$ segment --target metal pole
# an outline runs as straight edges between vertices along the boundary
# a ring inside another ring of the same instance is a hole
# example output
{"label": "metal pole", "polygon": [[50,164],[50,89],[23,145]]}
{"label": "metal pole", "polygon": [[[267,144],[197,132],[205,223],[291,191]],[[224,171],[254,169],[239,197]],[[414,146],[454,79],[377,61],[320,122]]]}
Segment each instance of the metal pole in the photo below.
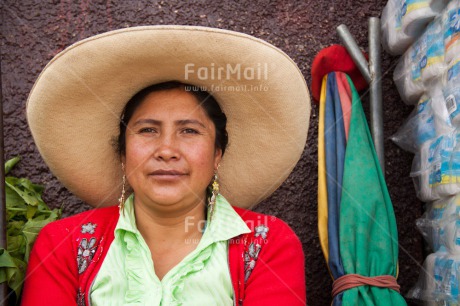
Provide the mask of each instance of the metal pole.
{"label": "metal pole", "polygon": [[[1,73],[0,75],[0,181],[1,179],[0,188],[0,248],[7,249],[6,224],[6,206],[5,185],[4,148],[3,125],[3,109],[2,90]],[[8,289],[7,282],[2,282],[4,283],[0,283],[0,305],[4,306],[8,305]],[[1,70],[1,56],[0,58],[0,72]]]}
{"label": "metal pole", "polygon": [[380,19],[372,16],[369,20],[369,68],[372,81],[370,84],[370,110],[371,132],[374,142],[375,149],[378,157],[383,174],[385,173],[384,164],[385,164],[384,157],[383,122],[382,109],[381,68],[381,55],[380,32]]}
{"label": "metal pole", "polygon": [[362,52],[346,26],[343,24],[337,27],[337,32],[343,43],[348,52],[357,66],[367,83],[371,83],[371,78],[368,66],[368,63]]}

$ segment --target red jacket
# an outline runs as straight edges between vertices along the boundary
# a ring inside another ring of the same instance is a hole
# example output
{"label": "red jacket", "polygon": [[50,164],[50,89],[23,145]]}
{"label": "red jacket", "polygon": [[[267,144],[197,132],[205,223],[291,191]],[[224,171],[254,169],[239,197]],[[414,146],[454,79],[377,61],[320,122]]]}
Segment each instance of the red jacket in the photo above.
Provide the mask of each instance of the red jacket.
{"label": "red jacket", "polygon": [[[41,305],[52,306],[90,305],[89,296],[91,285],[114,238],[114,230],[118,220],[118,207],[114,206],[89,211],[51,223],[42,229],[36,241],[30,257],[22,299],[22,305],[29,306]],[[238,208],[234,208],[251,230],[251,233],[241,235],[229,241],[229,267],[235,294],[234,298],[235,304],[248,306],[263,305],[306,305],[306,296],[304,258],[301,243],[295,234],[284,222],[279,219]]]}

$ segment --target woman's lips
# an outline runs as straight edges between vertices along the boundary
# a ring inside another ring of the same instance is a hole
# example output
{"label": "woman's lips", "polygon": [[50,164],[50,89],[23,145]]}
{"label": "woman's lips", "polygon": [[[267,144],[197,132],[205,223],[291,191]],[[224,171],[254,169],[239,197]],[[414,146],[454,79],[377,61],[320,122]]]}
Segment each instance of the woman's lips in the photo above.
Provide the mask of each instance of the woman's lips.
{"label": "woman's lips", "polygon": [[158,179],[177,179],[183,176],[188,175],[186,173],[181,171],[175,170],[169,170],[159,169],[161,170],[156,170],[150,173],[149,175],[154,177]]}

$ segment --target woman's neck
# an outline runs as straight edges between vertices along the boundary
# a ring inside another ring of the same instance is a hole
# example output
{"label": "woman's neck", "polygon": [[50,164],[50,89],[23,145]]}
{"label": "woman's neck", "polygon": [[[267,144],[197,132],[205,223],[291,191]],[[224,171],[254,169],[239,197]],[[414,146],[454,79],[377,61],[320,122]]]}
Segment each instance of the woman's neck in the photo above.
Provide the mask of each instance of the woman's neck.
{"label": "woman's neck", "polygon": [[163,212],[159,213],[155,210],[149,209],[149,207],[135,201],[134,206],[137,227],[144,239],[151,253],[152,260],[154,264],[154,271],[160,280],[175,266],[196,248],[202,236],[205,222],[205,217],[204,200],[198,201],[193,205],[187,206],[191,209],[184,209],[180,212],[168,213]]}
{"label": "woman's neck", "polygon": [[205,204],[204,199],[191,204],[180,210],[163,210],[153,209],[148,206],[137,202],[135,197],[134,205],[134,209],[137,227],[147,244],[161,244],[167,241],[171,244],[179,243],[183,243],[185,239],[201,237],[206,220],[205,215]]}

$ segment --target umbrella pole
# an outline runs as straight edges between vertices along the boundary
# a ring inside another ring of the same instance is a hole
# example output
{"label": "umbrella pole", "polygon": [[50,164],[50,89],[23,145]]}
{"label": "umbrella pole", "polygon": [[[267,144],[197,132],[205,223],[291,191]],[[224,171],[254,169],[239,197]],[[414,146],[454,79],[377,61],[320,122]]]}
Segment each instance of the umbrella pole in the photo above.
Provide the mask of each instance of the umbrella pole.
{"label": "umbrella pole", "polygon": [[[2,90],[1,73],[0,75],[0,178],[1,182],[0,187],[0,248],[7,249],[6,224],[6,207],[5,184],[4,149],[3,126],[3,111]],[[0,283],[0,305],[4,306],[8,305],[8,289],[7,282],[2,282],[4,283]],[[1,60],[0,62],[0,72],[1,70]]]}
{"label": "umbrella pole", "polygon": [[367,83],[371,83],[371,76],[369,70],[368,63],[362,52],[358,46],[356,42],[349,31],[346,25],[342,24],[337,27],[337,32],[349,54],[360,71]]}
{"label": "umbrella pole", "polygon": [[367,61],[347,27],[343,24],[337,27],[337,32],[349,54],[365,79],[370,85],[370,120],[371,134],[382,171],[384,174],[384,157],[383,134],[382,103],[381,80],[381,65],[380,56],[381,52],[380,45],[380,22],[378,18],[373,17],[369,19],[369,64]]}
{"label": "umbrella pole", "polygon": [[383,174],[385,173],[384,168],[384,153],[383,130],[382,101],[381,78],[381,62],[380,27],[380,19],[372,16],[369,20],[369,69],[372,80],[370,84],[370,110],[371,132],[377,154]]}

